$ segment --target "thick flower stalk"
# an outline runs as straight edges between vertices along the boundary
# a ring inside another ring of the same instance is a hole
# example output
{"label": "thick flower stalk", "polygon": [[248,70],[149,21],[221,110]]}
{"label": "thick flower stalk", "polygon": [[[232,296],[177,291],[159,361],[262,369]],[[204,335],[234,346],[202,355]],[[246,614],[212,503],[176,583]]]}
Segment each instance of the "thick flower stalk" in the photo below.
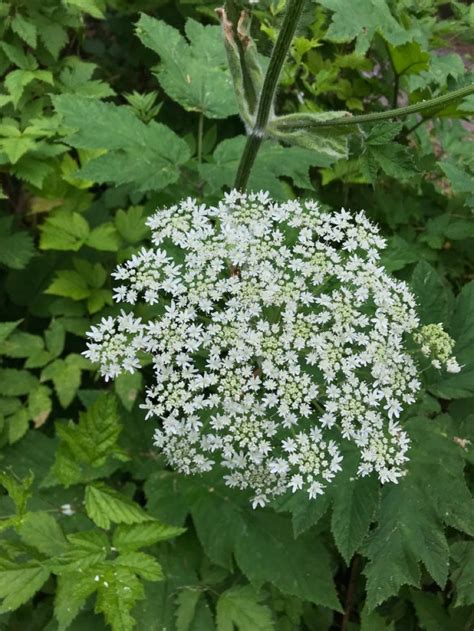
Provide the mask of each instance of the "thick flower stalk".
{"label": "thick flower stalk", "polygon": [[396,482],[404,472],[409,440],[397,420],[405,406],[413,403],[420,384],[416,362],[407,348],[418,335],[424,351],[438,348],[420,329],[413,296],[405,283],[389,277],[378,260],[385,241],[363,212],[323,212],[314,201],[273,202],[265,192],[246,194],[233,190],[214,208],[189,199],[154,214],[149,220],[154,247],[142,250],[115,271],[117,302],[130,304],[147,303],[147,321],[125,312],[90,329],[87,357],[98,364],[106,379],[139,369],[142,361],[151,361],[154,375],[143,406],[157,424],[155,443],[173,467],[186,474],[205,472],[221,466],[227,486],[251,490],[253,506],[262,505],[287,491],[305,490],[311,499],[322,493],[343,465],[341,440],[351,441],[360,450],[359,476],[375,472],[382,482]]}

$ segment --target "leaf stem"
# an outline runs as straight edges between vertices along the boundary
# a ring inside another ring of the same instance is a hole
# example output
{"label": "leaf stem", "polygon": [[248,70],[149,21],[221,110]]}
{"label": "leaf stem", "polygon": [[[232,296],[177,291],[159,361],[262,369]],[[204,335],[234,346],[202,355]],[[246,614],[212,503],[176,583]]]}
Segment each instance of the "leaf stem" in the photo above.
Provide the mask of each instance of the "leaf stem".
{"label": "leaf stem", "polygon": [[281,29],[274,47],[272,53],[259,98],[255,123],[247,138],[247,142],[240,161],[234,185],[238,190],[246,187],[251,170],[264,136],[269,117],[271,112],[275,94],[283,65],[285,60],[301,15],[305,0],[289,0]]}
{"label": "leaf stem", "polygon": [[400,117],[404,117],[412,114],[440,108],[450,103],[474,93],[474,84],[456,90],[444,95],[408,106],[379,112],[348,117],[334,118],[329,120],[313,121],[299,121],[297,124],[290,121],[279,120],[279,125],[280,129],[284,128],[289,130],[293,128],[336,127],[351,125],[357,125],[363,123],[368,123]]}

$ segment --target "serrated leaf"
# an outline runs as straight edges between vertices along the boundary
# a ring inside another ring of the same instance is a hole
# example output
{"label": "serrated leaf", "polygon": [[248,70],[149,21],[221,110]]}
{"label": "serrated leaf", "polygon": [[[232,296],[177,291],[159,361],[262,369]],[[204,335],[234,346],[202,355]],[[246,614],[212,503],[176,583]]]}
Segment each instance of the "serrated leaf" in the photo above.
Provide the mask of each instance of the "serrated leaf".
{"label": "serrated leaf", "polygon": [[153,121],[147,125],[141,121],[126,107],[120,107],[94,99],[72,95],[61,95],[53,98],[56,111],[63,116],[65,125],[75,131],[68,138],[68,143],[75,147],[89,149],[105,149],[107,153],[89,161],[77,174],[81,178],[89,179],[95,182],[112,182],[116,184],[134,184],[140,191],[158,190],[176,181],[180,173],[178,168],[190,158],[190,151],[185,141],[177,136],[170,128]]}
{"label": "serrated leaf", "polygon": [[51,392],[50,388],[44,385],[40,385],[29,393],[28,398],[28,414],[34,424],[35,428],[41,427],[46,421],[50,414],[52,409]]}
{"label": "serrated leaf", "polygon": [[81,300],[87,298],[90,294],[91,291],[83,277],[76,270],[62,270],[57,272],[54,280],[45,291],[45,293],[58,296],[69,298],[73,300]]}
{"label": "serrated leaf", "polygon": [[178,595],[176,599],[177,604],[176,613],[176,631],[192,631],[192,625],[195,615],[197,604],[200,599],[202,594],[198,589],[183,589]]}
{"label": "serrated leaf", "polygon": [[67,548],[67,541],[57,521],[50,513],[42,512],[26,513],[19,529],[19,535],[24,543],[35,548],[40,552],[48,556],[54,556],[62,553]]}
{"label": "serrated leaf", "polygon": [[439,595],[411,589],[411,599],[414,605],[420,629],[427,631],[445,631],[451,627],[451,623],[444,604]]}
{"label": "serrated leaf", "polygon": [[0,559],[0,598],[4,598],[0,609],[0,613],[4,613],[8,611],[13,611],[32,598],[36,592],[40,589],[49,577],[49,571],[37,563],[33,562],[21,565],[4,559]]}
{"label": "serrated leaf", "polygon": [[13,31],[19,35],[30,47],[35,48],[37,40],[37,29],[34,23],[29,20],[23,16],[19,13],[16,13],[11,22],[11,27]]}
{"label": "serrated leaf", "polygon": [[77,251],[85,244],[90,232],[89,226],[86,220],[78,213],[60,211],[49,217],[46,220],[40,228],[41,233],[40,242],[40,248],[44,250],[54,249],[52,250]]}
{"label": "serrated leaf", "polygon": [[112,223],[104,223],[91,231],[85,244],[94,249],[102,251],[109,251],[116,252],[119,248],[119,238],[116,229]]}
{"label": "serrated leaf", "polygon": [[70,360],[70,355],[65,360],[61,359],[57,359],[48,365],[41,373],[41,381],[52,380],[57,395],[60,403],[63,408],[68,407],[73,400],[80,385],[81,381],[81,368],[75,362]]}
{"label": "serrated leaf", "polygon": [[103,614],[107,623],[112,627],[113,631],[129,631],[134,628],[135,624],[134,618],[131,614],[131,610],[138,601],[144,598],[144,591],[142,583],[138,580],[134,573],[128,570],[122,569],[117,569],[106,573],[99,577],[98,586],[98,591],[95,611]]}
{"label": "serrated leaf", "polygon": [[155,558],[148,554],[142,552],[132,551],[120,554],[114,561],[115,566],[129,570],[135,574],[148,581],[158,581],[163,579],[163,572],[161,566]]}
{"label": "serrated leaf", "polygon": [[37,387],[38,381],[36,377],[30,372],[26,370],[19,370],[12,368],[0,368],[0,395],[7,396],[19,396],[28,394],[33,389]]}
{"label": "serrated leaf", "polygon": [[14,503],[16,512],[18,516],[23,516],[26,509],[26,506],[28,499],[31,495],[31,487],[33,483],[34,477],[31,471],[24,479],[19,480],[10,473],[6,471],[0,471],[0,484],[6,489],[9,496]]}
{"label": "serrated leaf", "polygon": [[119,209],[115,216],[115,225],[121,237],[129,243],[136,243],[142,240],[149,234],[149,229],[145,222],[146,218],[143,214],[143,208],[140,206],[132,206],[126,211]]}
{"label": "serrated leaf", "polygon": [[223,118],[238,113],[237,105],[227,64],[221,30],[219,26],[205,26],[191,19],[186,22],[185,30],[189,43],[181,36],[178,30],[155,18],[142,14],[137,24],[136,31],[142,43],[160,55],[161,63],[156,73],[162,87],[169,96],[189,111],[201,112],[209,118]]}
{"label": "serrated leaf", "polygon": [[113,535],[113,544],[118,550],[125,551],[132,551],[144,547],[150,546],[160,541],[168,540],[176,537],[184,533],[186,529],[173,526],[169,526],[155,521],[148,522],[130,525],[121,525],[117,527]]}
{"label": "serrated leaf", "polygon": [[114,389],[122,404],[129,412],[133,407],[142,387],[143,379],[141,373],[136,372],[134,373],[123,373],[116,378],[114,382]]}
{"label": "serrated leaf", "polygon": [[25,231],[10,231],[11,220],[2,218],[0,221],[0,263],[14,269],[23,269],[28,263],[33,256],[35,251],[31,235]]}
{"label": "serrated leaf", "polygon": [[412,275],[410,283],[417,300],[418,306],[417,310],[422,324],[437,323],[447,323],[450,319],[454,304],[454,298],[449,287],[443,279],[431,265],[425,261],[420,261],[415,268]]}
{"label": "serrated leaf", "polygon": [[[0,343],[3,343],[9,336],[18,326],[22,321],[21,319],[16,321],[6,322],[0,322]],[[3,349],[1,352],[4,353]]]}
{"label": "serrated leaf", "polygon": [[87,599],[97,588],[97,583],[95,580],[95,573],[80,573],[76,572],[72,574],[65,574],[57,578],[57,587],[55,595],[54,608],[54,614],[59,626],[59,631],[65,631],[76,617],[84,605]]}
{"label": "serrated leaf", "polygon": [[349,563],[352,556],[357,550],[368,532],[375,513],[379,498],[379,482],[373,477],[357,478],[342,474],[333,493],[333,510],[331,522],[331,529],[338,549],[346,562]]}
{"label": "serrated leaf", "polygon": [[451,552],[453,559],[453,567],[451,575],[451,579],[455,587],[456,593],[456,599],[455,606],[469,606],[474,605],[474,542],[470,541],[460,541],[453,544],[451,548]]}
{"label": "serrated leaf", "polygon": [[246,586],[234,587],[221,594],[217,602],[216,609],[216,622],[218,631],[234,631],[235,627],[238,631],[271,631],[275,630],[270,609],[265,605],[261,604],[257,592],[249,585]]}
{"label": "serrated leaf", "polygon": [[101,528],[108,529],[112,523],[123,523],[127,524],[140,523],[153,519],[148,516],[140,506],[118,492],[102,483],[96,483],[93,485],[87,485],[85,493],[85,505],[88,516]]}
{"label": "serrated leaf", "polygon": [[98,565],[105,560],[110,548],[108,540],[106,536],[103,532],[96,530],[91,530],[67,535],[68,546],[64,552],[49,561],[48,565],[55,574],[61,575],[65,574],[70,575],[76,572],[81,573],[90,568]]}
{"label": "serrated leaf", "polygon": [[351,12],[347,12],[347,5],[344,0],[321,0],[320,4],[334,12],[333,13],[329,28],[325,36],[329,41],[338,42],[349,42],[357,38],[355,53],[362,54],[366,52],[375,34],[379,34],[388,42],[396,46],[403,44],[411,39],[412,35],[397,22],[391,13],[386,0],[356,0],[351,3]]}

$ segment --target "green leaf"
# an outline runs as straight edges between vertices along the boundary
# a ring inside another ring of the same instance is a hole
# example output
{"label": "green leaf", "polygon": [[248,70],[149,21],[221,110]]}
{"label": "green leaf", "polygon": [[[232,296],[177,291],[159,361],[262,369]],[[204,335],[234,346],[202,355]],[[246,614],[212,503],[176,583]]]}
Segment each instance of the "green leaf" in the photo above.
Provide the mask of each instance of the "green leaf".
{"label": "green leaf", "polygon": [[28,394],[32,389],[36,388],[38,384],[38,380],[33,374],[26,370],[19,370],[12,368],[0,368],[0,395],[7,396],[19,396]]}
{"label": "green leaf", "polygon": [[73,400],[81,383],[81,369],[74,360],[74,356],[70,355],[65,360],[61,359],[57,359],[46,367],[41,374],[41,381],[52,380],[60,403],[63,408],[68,407]]}
{"label": "green leaf", "polygon": [[103,11],[103,3],[99,0],[64,0],[64,4],[69,6],[74,7],[88,14],[97,19],[102,19],[105,17]]}
{"label": "green leaf", "polygon": [[190,631],[193,627],[191,626],[195,618],[196,608],[199,601],[203,593],[196,589],[189,588],[187,589],[183,589],[178,595],[176,599],[177,603],[176,616],[176,631]]}
{"label": "green leaf", "polygon": [[51,391],[49,387],[42,385],[40,385],[29,393],[28,398],[28,414],[31,420],[33,421],[36,428],[42,426],[49,416],[52,410]]}
{"label": "green leaf", "polygon": [[401,46],[396,47],[389,44],[388,46],[394,70],[399,76],[409,74],[417,74],[424,70],[427,70],[429,66],[430,54],[422,50],[419,43],[415,41],[407,43]]}
{"label": "green leaf", "polygon": [[120,568],[124,568],[136,574],[145,580],[150,581],[158,581],[163,579],[163,574],[161,566],[152,555],[141,552],[134,551],[121,554],[114,560],[114,565]]}
{"label": "green leaf", "polygon": [[119,238],[116,229],[112,223],[104,223],[92,230],[87,239],[86,245],[94,249],[102,251],[109,251],[116,252],[119,248]]}
{"label": "green leaf", "polygon": [[[0,322],[0,343],[3,343],[8,337],[18,326],[22,321],[21,319],[16,321],[6,322]],[[4,353],[3,347],[2,345],[2,349],[1,353]]]}
{"label": "green leaf", "polygon": [[11,22],[11,26],[12,30],[16,33],[32,48],[36,48],[37,36],[37,29],[34,23],[30,21],[20,14],[21,13],[16,13]]}
{"label": "green leaf", "polygon": [[143,214],[143,207],[139,206],[132,206],[126,211],[119,209],[115,216],[115,225],[121,237],[128,243],[136,243],[144,239],[149,233],[149,229],[145,222],[146,218]]}
{"label": "green leaf", "polygon": [[28,263],[33,256],[35,251],[31,235],[25,231],[11,231],[12,218],[0,218],[0,263],[14,269],[23,269]]}
{"label": "green leaf", "polygon": [[[249,181],[248,190],[266,190],[276,199],[282,200],[288,198],[288,188],[279,180],[280,176],[291,177],[296,185],[302,188],[312,189],[312,185],[309,176],[309,167],[314,166],[327,166],[330,162],[326,156],[321,156],[310,150],[294,146],[285,148],[275,142],[265,141],[257,157]],[[206,182],[206,191],[210,193],[219,192],[224,187],[232,187],[239,162],[246,141],[244,137],[238,136],[231,139],[222,141],[217,147],[213,155],[213,162],[201,164],[199,169],[201,176]]]}
{"label": "green leaf", "polygon": [[331,529],[338,549],[346,562],[349,563],[352,556],[358,549],[368,532],[379,502],[379,484],[376,478],[368,476],[364,478],[350,477],[351,470],[346,468],[341,476],[333,493],[334,500],[331,524]]}
{"label": "green leaf", "polygon": [[271,631],[275,630],[270,609],[265,605],[261,605],[258,593],[249,585],[246,586],[234,587],[221,594],[217,602],[216,609],[216,622],[218,631],[234,631],[235,627],[238,631]]}
{"label": "green leaf", "polygon": [[41,227],[40,248],[44,250],[63,250],[78,251],[85,243],[89,235],[90,230],[87,222],[79,213],[60,211],[48,217]]}
{"label": "green leaf", "polygon": [[455,606],[470,606],[474,605],[474,542],[470,541],[460,541],[452,544],[451,551],[454,568],[452,569],[451,580],[455,586],[456,596]]}
{"label": "green leaf", "polygon": [[6,489],[9,496],[14,503],[16,512],[18,516],[22,517],[25,512],[28,499],[31,495],[31,487],[33,483],[34,477],[31,471],[23,480],[19,480],[11,474],[5,471],[0,471],[0,484]]}
{"label": "green leaf", "polygon": [[142,122],[127,107],[120,107],[93,99],[72,95],[61,95],[53,98],[56,111],[63,116],[65,125],[75,131],[67,138],[70,145],[80,148],[108,150],[105,154],[91,160],[77,173],[78,177],[98,182],[111,182],[117,184],[135,184],[140,191],[158,190],[177,181],[179,177],[179,167],[189,159],[190,153],[187,143],[166,126],[153,121],[147,125]]}
{"label": "green leaf", "polygon": [[23,331],[16,331],[1,345],[0,354],[15,358],[25,358],[43,351],[44,347],[42,338]]}
{"label": "green leaf", "polygon": [[56,520],[50,513],[42,512],[26,513],[19,529],[19,535],[24,543],[35,548],[40,552],[48,556],[54,556],[62,553],[67,546],[67,541],[59,525]]}
{"label": "green leaf", "polygon": [[425,261],[420,261],[414,269],[411,279],[411,285],[414,293],[417,299],[418,307],[417,311],[422,323],[422,324],[437,323],[445,323],[449,322],[452,312],[454,299],[451,291],[442,278],[432,266]]}
{"label": "green leaf", "polygon": [[415,607],[416,614],[419,624],[419,628],[425,631],[444,631],[452,626],[444,604],[439,594],[425,592],[412,589],[410,591],[412,601]]}
{"label": "green leaf", "polygon": [[48,294],[79,300],[85,299],[89,296],[91,291],[83,277],[77,272],[73,270],[62,270],[57,272],[54,280],[44,292]]}
{"label": "green leaf", "polygon": [[115,569],[99,575],[98,590],[95,612],[103,613],[106,621],[110,625],[114,631],[129,631],[135,627],[135,621],[131,613],[135,604],[144,597],[143,585],[137,578],[133,572],[123,569]]}
{"label": "green leaf", "polygon": [[379,34],[388,42],[396,46],[403,44],[410,40],[412,36],[408,31],[404,30],[392,15],[386,0],[354,0],[351,5],[351,10],[347,12],[347,5],[345,0],[320,0],[321,5],[333,11],[332,19],[328,31],[324,37],[330,41],[340,43],[349,42],[357,38],[355,53],[364,54],[367,50],[375,34]]}
{"label": "green leaf", "polygon": [[153,519],[147,515],[139,505],[118,492],[102,483],[96,483],[86,487],[85,496],[85,505],[88,516],[101,528],[108,529],[112,523],[123,523],[127,524],[140,523]]}
{"label": "green leaf", "polygon": [[0,608],[0,613],[4,613],[8,611],[13,611],[32,598],[36,592],[40,589],[49,577],[49,571],[35,562],[31,562],[26,564],[20,564],[4,559],[0,559],[0,598],[4,599]]}
{"label": "green leaf", "polygon": [[57,578],[57,587],[55,595],[54,608],[54,614],[59,626],[59,631],[65,631],[76,617],[85,604],[87,599],[97,588],[97,584],[94,572],[84,573],[75,572],[72,574],[65,574]]}
{"label": "green leaf", "polygon": [[129,525],[122,525],[118,526],[113,535],[113,543],[114,547],[121,551],[132,551],[144,547],[150,546],[160,541],[168,540],[176,537],[185,532],[185,529],[173,526],[170,526],[154,521],[148,522]]}
{"label": "green leaf", "polygon": [[343,111],[335,111],[331,112],[293,114],[277,117],[269,123],[268,128],[269,134],[282,142],[298,146],[312,151],[319,160],[326,159],[326,166],[339,160],[348,158],[348,136],[355,131],[350,126],[330,127],[315,126],[305,127],[308,122],[317,122],[347,117],[350,113]]}
{"label": "green leaf", "polygon": [[110,548],[108,540],[104,532],[96,530],[91,530],[67,535],[69,546],[64,552],[49,561],[48,565],[55,574],[61,575],[66,574],[70,575],[74,572],[81,573],[90,568],[97,566],[105,560]]}
{"label": "green leaf", "polygon": [[122,404],[129,412],[132,409],[139,393],[141,391],[143,380],[141,373],[137,372],[133,373],[123,373],[116,378],[114,382],[114,389]]}
{"label": "green leaf", "polygon": [[163,89],[186,110],[200,112],[209,118],[223,118],[238,113],[237,105],[227,64],[221,30],[219,26],[204,26],[191,19],[186,22],[185,30],[189,45],[176,29],[161,21],[144,14],[142,14],[137,24],[136,32],[142,43],[160,55],[161,63],[157,71],[157,76]]}
{"label": "green leaf", "polygon": [[[105,464],[108,458],[113,456],[117,453],[122,454],[121,450],[117,446],[117,441],[122,429],[117,410],[116,399],[111,395],[101,395],[85,412],[81,412],[79,416],[79,423],[66,423],[59,421],[56,425],[56,431],[60,441],[57,453],[56,470],[58,460],[65,456],[76,463],[88,465],[92,467],[100,467]],[[60,478],[60,473],[56,471]]]}
{"label": "green leaf", "polygon": [[385,144],[367,144],[361,159],[361,168],[371,182],[375,182],[378,174],[381,170],[387,175],[398,180],[405,180],[413,177],[416,173],[416,169],[412,154],[408,148],[396,142],[390,142]]}

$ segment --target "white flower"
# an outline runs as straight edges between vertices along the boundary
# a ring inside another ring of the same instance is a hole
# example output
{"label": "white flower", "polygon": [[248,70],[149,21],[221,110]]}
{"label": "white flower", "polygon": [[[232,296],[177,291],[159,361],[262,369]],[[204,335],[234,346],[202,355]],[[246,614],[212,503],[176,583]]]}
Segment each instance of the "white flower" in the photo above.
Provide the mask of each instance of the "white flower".
{"label": "white flower", "polygon": [[322,212],[314,200],[274,203],[266,192],[246,194],[233,190],[215,208],[187,199],[150,217],[153,248],[140,250],[112,274],[120,283],[115,292],[115,301],[131,305],[146,302],[146,322],[125,311],[91,328],[86,356],[97,364],[106,379],[137,370],[144,355],[150,358],[154,377],[146,391],[146,418],[156,418],[155,445],[163,452],[169,464],[185,474],[207,472],[217,465],[227,470],[223,478],[228,486],[251,491],[253,507],[264,505],[280,494],[304,490],[312,500],[322,493],[343,465],[339,437],[352,442],[360,452],[359,476],[375,472],[382,482],[396,482],[403,475],[409,441],[396,420],[420,388],[417,366],[406,346],[411,335],[425,353],[453,373],[461,369],[452,355],[452,339],[437,325],[419,328],[415,301],[406,284],[390,277],[378,261],[385,242],[363,212]]}

